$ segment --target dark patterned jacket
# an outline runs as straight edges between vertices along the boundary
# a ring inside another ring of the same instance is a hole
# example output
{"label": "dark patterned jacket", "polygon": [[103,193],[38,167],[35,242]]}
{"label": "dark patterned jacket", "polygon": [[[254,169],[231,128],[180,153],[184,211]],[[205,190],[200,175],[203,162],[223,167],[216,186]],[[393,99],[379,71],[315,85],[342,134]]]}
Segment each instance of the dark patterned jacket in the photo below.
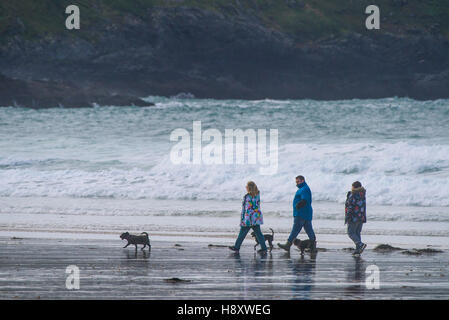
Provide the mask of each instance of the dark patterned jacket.
{"label": "dark patterned jacket", "polygon": [[366,191],[363,187],[359,187],[361,188],[354,189],[347,194],[347,198],[345,204],[345,224],[349,222],[355,222],[362,221],[364,224],[367,220],[366,215]]}

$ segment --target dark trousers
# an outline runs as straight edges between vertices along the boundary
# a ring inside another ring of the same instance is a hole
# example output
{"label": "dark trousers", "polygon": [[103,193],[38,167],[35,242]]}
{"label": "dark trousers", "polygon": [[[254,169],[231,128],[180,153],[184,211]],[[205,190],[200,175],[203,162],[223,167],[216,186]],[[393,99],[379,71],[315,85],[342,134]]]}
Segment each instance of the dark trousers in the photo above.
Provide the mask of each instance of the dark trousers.
{"label": "dark trousers", "polygon": [[351,240],[355,243],[357,248],[359,248],[362,244],[361,238],[361,234],[363,223],[362,221],[358,221],[354,222],[355,221],[349,221],[348,224],[347,229],[347,233]]}
{"label": "dark trousers", "polygon": [[240,232],[234,246],[236,249],[240,249],[240,247],[250,229],[252,228],[254,230],[255,234],[256,237],[260,245],[262,250],[267,250],[267,249],[263,235],[260,228],[260,225],[254,225],[256,226],[249,227],[245,226],[240,228]]}
{"label": "dark trousers", "polygon": [[294,218],[294,222],[292,230],[290,235],[288,239],[289,242],[293,242],[293,241],[298,235],[303,227],[304,227],[305,230],[310,240],[315,241],[316,237],[312,226],[312,221],[310,220],[305,220],[298,216],[297,216],[295,217]]}

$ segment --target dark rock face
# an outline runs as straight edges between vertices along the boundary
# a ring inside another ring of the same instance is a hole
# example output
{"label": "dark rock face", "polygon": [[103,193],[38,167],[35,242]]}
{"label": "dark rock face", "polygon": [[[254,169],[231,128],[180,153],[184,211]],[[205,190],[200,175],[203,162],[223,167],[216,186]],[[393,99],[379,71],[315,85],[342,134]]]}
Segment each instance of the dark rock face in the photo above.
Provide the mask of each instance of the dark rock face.
{"label": "dark rock face", "polygon": [[40,108],[63,107],[68,108],[93,107],[95,104],[100,105],[123,106],[152,106],[153,104],[129,95],[111,94],[98,88],[81,88],[75,85],[63,82],[47,81],[39,81],[35,80],[29,81],[10,79],[0,75],[0,106],[13,106],[33,108],[39,109]]}
{"label": "dark rock face", "polygon": [[[0,71],[7,76],[24,80],[45,78],[66,83],[75,83],[80,87],[103,87],[106,96],[113,92],[117,94],[133,96],[160,95],[171,96],[183,92],[193,93],[194,97],[259,99],[263,98],[290,99],[308,98],[324,99],[375,98],[398,96],[406,96],[418,99],[449,98],[449,40],[435,35],[419,35],[397,36],[367,31],[363,34],[350,34],[346,36],[311,42],[302,41],[268,27],[248,12],[241,12],[228,16],[218,12],[185,7],[151,9],[143,13],[141,17],[125,15],[119,25],[109,21],[103,21],[83,32],[90,33],[95,40],[90,41],[72,35],[74,31],[67,31],[59,35],[31,41],[15,35],[0,47]],[[292,5],[301,5],[302,1],[292,1]]]}

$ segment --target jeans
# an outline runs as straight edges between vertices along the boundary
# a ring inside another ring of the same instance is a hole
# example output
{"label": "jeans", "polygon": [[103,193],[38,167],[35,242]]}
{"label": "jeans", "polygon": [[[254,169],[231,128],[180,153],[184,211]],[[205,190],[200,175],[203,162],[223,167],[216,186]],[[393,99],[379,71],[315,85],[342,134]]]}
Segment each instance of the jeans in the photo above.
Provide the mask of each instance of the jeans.
{"label": "jeans", "polygon": [[347,233],[351,240],[355,243],[357,248],[361,248],[360,247],[362,244],[361,238],[361,234],[363,223],[362,221],[358,221],[354,222],[355,221],[349,221],[348,224],[347,229]]}
{"label": "jeans", "polygon": [[293,242],[293,241],[298,235],[303,227],[304,227],[305,230],[310,240],[315,241],[316,237],[312,226],[312,221],[310,220],[305,220],[298,216],[297,216],[295,217],[294,218],[294,222],[292,230],[290,235],[288,239],[289,242]]}
{"label": "jeans", "polygon": [[262,250],[267,250],[266,243],[265,245],[265,240],[260,228],[260,225],[256,225],[251,227],[243,226],[240,228],[240,232],[236,241],[234,247],[239,250],[241,245],[250,229],[252,228],[254,230],[255,234],[256,237],[260,245]]}

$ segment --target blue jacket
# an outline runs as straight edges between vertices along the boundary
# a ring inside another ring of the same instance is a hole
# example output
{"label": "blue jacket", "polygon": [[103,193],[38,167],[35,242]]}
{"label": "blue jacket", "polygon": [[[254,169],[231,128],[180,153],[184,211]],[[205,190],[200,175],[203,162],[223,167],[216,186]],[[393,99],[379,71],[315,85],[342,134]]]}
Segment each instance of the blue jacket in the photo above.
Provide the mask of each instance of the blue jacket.
{"label": "blue jacket", "polygon": [[[313,213],[312,204],[312,194],[310,189],[306,182],[304,182],[298,185],[297,184],[298,189],[293,200],[293,215],[294,217],[298,216],[305,220],[312,220]],[[306,205],[298,210],[296,207],[297,203],[302,200],[304,200],[307,202]]]}

